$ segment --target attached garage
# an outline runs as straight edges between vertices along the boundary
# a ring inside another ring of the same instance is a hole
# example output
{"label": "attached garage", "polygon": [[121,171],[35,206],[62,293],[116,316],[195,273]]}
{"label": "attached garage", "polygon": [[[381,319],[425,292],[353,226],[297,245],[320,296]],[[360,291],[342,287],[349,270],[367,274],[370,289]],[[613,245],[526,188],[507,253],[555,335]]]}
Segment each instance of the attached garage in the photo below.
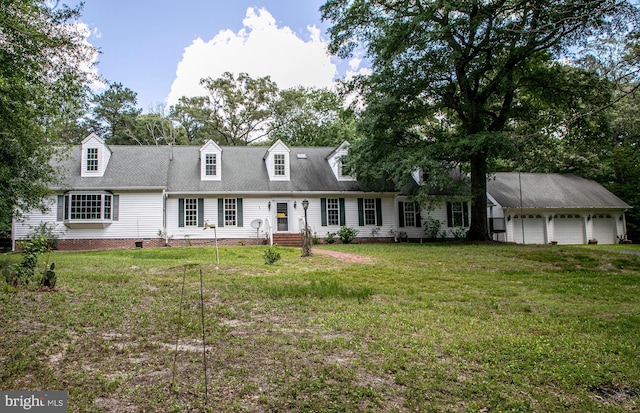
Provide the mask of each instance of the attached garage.
{"label": "attached garage", "polygon": [[558,242],[558,244],[586,244],[585,240],[584,219],[579,215],[574,215],[570,214],[564,215],[554,215],[554,240]]}
{"label": "attached garage", "polygon": [[[516,215],[514,218],[514,242],[528,244],[545,244],[545,235],[544,218],[540,215],[535,215],[531,214],[529,215],[523,214],[525,215]],[[524,240],[523,237],[523,228],[524,230]]]}
{"label": "attached garage", "polygon": [[613,244],[617,243],[616,231],[617,229],[615,218],[608,214],[602,214],[598,215],[592,215],[593,229],[593,236],[598,242],[604,244]]}

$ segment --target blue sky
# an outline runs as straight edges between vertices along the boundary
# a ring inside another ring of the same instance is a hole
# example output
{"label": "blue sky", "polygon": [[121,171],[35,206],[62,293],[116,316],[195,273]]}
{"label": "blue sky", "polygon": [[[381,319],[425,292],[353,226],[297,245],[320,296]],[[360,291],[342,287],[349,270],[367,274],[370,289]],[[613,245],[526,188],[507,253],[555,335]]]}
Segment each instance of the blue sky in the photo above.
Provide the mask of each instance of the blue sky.
{"label": "blue sky", "polygon": [[154,0],[85,0],[81,21],[90,31],[87,41],[99,49],[97,72],[109,82],[119,82],[138,93],[138,106],[146,111],[161,104],[174,104],[181,95],[203,95],[198,83],[203,76],[218,77],[223,71],[246,72],[255,77],[270,75],[282,89],[297,85],[322,87],[331,85],[332,80],[360,71],[359,58],[346,63],[326,54],[328,22],[321,22],[319,9],[325,0],[242,0],[226,1],[184,0],[180,1]]}

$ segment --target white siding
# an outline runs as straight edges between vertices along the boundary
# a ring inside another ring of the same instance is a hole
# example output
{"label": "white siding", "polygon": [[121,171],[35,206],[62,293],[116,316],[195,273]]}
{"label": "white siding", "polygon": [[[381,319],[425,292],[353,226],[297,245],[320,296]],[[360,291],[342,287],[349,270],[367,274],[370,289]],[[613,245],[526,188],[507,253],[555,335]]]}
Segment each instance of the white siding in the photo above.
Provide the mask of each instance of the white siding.
{"label": "white siding", "polygon": [[50,206],[49,211],[44,214],[38,211],[30,211],[23,222],[16,222],[14,238],[23,238],[31,232],[32,228],[43,222],[57,227],[60,239],[107,239],[136,238],[157,238],[158,231],[162,229],[163,221],[162,192],[148,192],[144,193],[113,193],[119,196],[119,220],[113,221],[104,228],[67,228],[62,221],[57,221],[57,196],[50,197],[48,202]]}

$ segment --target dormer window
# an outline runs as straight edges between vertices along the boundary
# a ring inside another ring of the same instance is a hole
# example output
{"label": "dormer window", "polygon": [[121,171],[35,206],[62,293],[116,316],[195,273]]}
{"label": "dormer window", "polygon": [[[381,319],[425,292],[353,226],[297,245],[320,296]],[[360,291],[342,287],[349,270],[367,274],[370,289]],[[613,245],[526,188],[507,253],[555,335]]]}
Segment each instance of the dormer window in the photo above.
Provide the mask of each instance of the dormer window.
{"label": "dormer window", "polygon": [[94,178],[99,177],[103,177],[106,171],[112,152],[110,149],[101,138],[94,134],[91,134],[82,141],[81,158],[81,176]]}
{"label": "dormer window", "polygon": [[87,156],[86,160],[87,164],[86,167],[87,171],[89,171],[93,172],[98,171],[98,148],[87,148]]}
{"label": "dormer window", "polygon": [[201,180],[206,181],[221,181],[222,155],[222,149],[216,143],[209,139],[200,149],[200,162]]}
{"label": "dormer window", "polygon": [[274,154],[274,175],[277,176],[284,176],[285,174],[285,155],[283,154]]}
{"label": "dormer window", "polygon": [[217,158],[216,154],[206,154],[205,157],[205,172],[206,176],[216,176],[217,174]]}
{"label": "dormer window", "polygon": [[348,155],[349,143],[345,141],[339,146],[328,156],[327,155],[327,160],[335,176],[338,181],[355,181],[356,179],[352,176],[350,174],[349,168],[346,167],[344,161]]}
{"label": "dormer window", "polygon": [[290,150],[282,141],[278,140],[267,151],[263,158],[265,162],[265,166],[271,181],[288,181],[291,179]]}

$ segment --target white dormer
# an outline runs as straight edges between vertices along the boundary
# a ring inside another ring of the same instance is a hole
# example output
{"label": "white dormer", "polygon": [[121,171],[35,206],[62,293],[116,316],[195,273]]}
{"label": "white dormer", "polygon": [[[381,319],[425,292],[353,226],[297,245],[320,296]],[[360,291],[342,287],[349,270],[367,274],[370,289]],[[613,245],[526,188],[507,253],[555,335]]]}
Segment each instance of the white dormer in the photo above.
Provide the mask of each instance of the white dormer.
{"label": "white dormer", "polygon": [[346,173],[344,167],[343,163],[343,159],[348,155],[350,145],[346,140],[340,145],[326,158],[335,176],[338,181],[355,181],[356,179]]}
{"label": "white dormer", "polygon": [[93,133],[92,133],[81,142],[82,151],[81,156],[81,177],[103,177],[111,156],[111,151],[104,141],[100,137]]}
{"label": "white dormer", "polygon": [[290,149],[280,140],[278,140],[270,147],[264,157],[267,170],[271,181],[290,181]]}
{"label": "white dormer", "polygon": [[222,150],[216,143],[209,139],[200,149],[201,180],[206,181],[221,181],[222,154]]}

